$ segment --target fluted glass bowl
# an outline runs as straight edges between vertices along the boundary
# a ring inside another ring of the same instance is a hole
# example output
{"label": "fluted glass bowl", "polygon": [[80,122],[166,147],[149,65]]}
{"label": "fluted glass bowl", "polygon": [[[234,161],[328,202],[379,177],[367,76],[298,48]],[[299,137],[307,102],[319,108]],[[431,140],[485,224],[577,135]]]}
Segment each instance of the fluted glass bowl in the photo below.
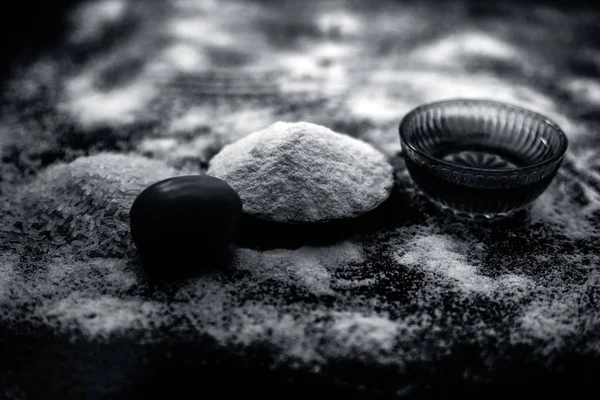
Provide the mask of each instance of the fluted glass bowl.
{"label": "fluted glass bowl", "polygon": [[520,107],[492,101],[460,99],[444,101],[422,105],[408,113],[400,123],[399,133],[407,168],[414,183],[436,205],[461,217],[471,219],[493,219],[506,217],[529,205],[547,188],[558,170],[567,147],[567,137],[557,125],[543,116]]}

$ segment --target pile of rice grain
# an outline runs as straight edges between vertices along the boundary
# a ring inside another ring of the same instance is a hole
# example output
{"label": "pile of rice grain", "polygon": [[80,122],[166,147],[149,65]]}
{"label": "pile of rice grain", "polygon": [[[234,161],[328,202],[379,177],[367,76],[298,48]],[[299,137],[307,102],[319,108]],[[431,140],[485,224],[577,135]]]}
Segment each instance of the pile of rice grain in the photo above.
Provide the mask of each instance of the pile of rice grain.
{"label": "pile of rice grain", "polygon": [[12,198],[5,203],[3,234],[7,240],[15,242],[34,243],[37,250],[44,252],[109,257],[123,255],[132,250],[129,229],[129,210],[135,198],[144,188],[153,183],[176,175],[177,171],[167,166],[164,162],[152,160],[136,155],[104,153],[92,156],[80,158],[69,164],[60,163],[52,166],[41,172],[30,184],[20,187]]}

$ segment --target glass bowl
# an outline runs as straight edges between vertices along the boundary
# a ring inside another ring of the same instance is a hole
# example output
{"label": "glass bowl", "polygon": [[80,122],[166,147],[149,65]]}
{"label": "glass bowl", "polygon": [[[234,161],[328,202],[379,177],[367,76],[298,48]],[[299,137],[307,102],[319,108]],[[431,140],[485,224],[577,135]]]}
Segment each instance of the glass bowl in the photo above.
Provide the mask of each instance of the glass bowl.
{"label": "glass bowl", "polygon": [[403,118],[399,126],[399,133],[407,169],[416,186],[434,203],[445,210],[467,219],[494,219],[506,217],[526,207],[546,189],[554,177],[560,165],[567,146],[566,136],[557,125],[543,116],[520,107],[492,101],[461,99],[437,102],[423,105],[414,109]]}

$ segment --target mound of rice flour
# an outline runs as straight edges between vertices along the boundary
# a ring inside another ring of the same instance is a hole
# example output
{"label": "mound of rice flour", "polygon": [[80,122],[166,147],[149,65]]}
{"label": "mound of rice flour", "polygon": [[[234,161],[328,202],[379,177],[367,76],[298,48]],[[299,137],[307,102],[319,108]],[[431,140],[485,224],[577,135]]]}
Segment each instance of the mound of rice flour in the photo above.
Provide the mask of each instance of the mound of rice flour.
{"label": "mound of rice flour", "polygon": [[383,154],[367,143],[332,131],[325,127],[305,122],[288,123],[277,122],[264,129],[249,135],[223,148],[210,162],[208,174],[224,180],[238,192],[242,200],[244,212],[257,217],[278,222],[320,222],[355,217],[374,208],[387,198],[393,185],[393,170]]}

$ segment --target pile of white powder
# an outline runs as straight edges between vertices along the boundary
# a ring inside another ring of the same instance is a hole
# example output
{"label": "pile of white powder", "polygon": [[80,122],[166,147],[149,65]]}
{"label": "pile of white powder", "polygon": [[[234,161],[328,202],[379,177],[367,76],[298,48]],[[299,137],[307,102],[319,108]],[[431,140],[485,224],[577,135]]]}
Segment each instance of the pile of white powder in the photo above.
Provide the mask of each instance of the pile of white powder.
{"label": "pile of white powder", "polygon": [[382,153],[366,143],[342,134],[336,133],[325,127],[305,122],[290,123],[278,122],[264,129],[249,135],[225,147],[212,159],[207,173],[226,181],[239,193],[246,213],[266,219],[281,222],[316,222],[355,217],[373,209],[389,196],[393,183],[392,168]]}

